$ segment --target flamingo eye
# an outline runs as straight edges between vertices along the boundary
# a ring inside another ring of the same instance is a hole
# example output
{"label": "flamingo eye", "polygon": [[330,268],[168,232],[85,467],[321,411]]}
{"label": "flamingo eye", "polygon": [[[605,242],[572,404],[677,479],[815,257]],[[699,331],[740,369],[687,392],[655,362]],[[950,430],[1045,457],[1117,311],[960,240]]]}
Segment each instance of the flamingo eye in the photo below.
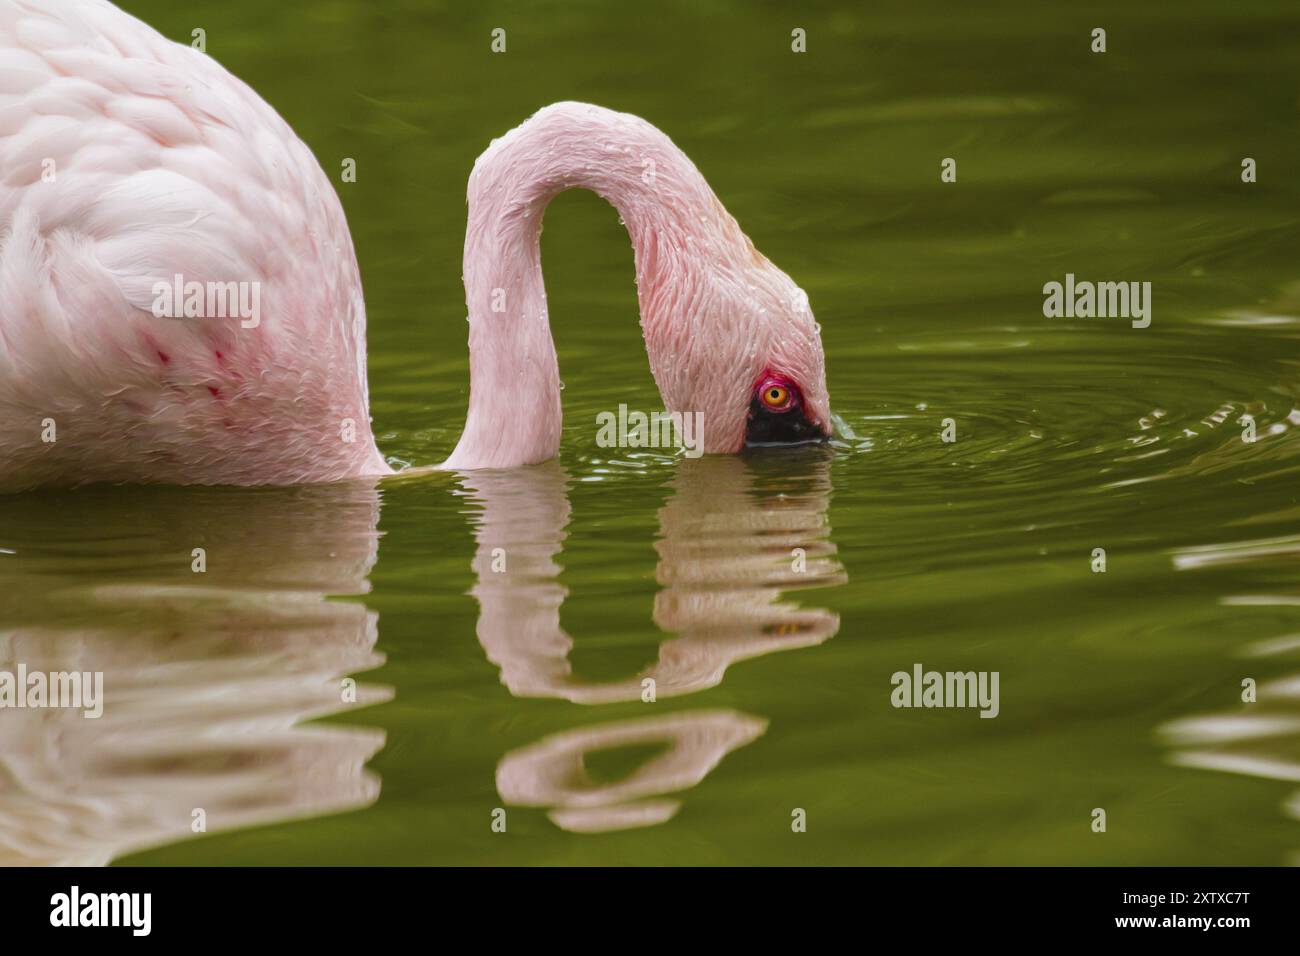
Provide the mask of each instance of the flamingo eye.
{"label": "flamingo eye", "polygon": [[751,394],[750,405],[746,423],[746,446],[798,444],[822,440],[828,436],[819,425],[809,420],[803,409],[804,402],[800,386],[782,373],[768,370],[758,379]]}
{"label": "flamingo eye", "polygon": [[771,408],[778,408],[783,406],[788,402],[789,396],[788,389],[783,386],[777,385],[771,385],[764,390],[762,394],[762,399],[765,405]]}
{"label": "flamingo eye", "polygon": [[760,383],[757,390],[757,397],[761,406],[769,412],[784,413],[796,407],[799,403],[799,397],[795,387],[778,377],[773,376],[767,378]]}

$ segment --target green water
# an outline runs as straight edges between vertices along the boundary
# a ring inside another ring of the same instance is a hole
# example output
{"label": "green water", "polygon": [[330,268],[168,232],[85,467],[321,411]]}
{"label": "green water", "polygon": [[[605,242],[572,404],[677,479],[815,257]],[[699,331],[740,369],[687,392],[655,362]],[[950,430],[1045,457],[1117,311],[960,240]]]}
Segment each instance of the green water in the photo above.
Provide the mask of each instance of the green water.
{"label": "green water", "polygon": [[[693,461],[595,446],[597,412],[658,404],[637,329],[630,245],[612,210],[589,193],[560,196],[548,214],[542,254],[566,393],[561,460],[532,470],[299,489],[87,489],[0,499],[0,659],[105,672],[108,706],[99,722],[52,711],[0,714],[0,859],[164,864],[295,863],[1280,864],[1300,853],[1300,433],[1300,367],[1300,9],[1293,2],[805,5],[796,17],[773,4],[475,4],[136,0],[126,7],[178,40],[204,27],[209,51],[281,111],[332,174],[354,157],[358,181],[339,185],[361,263],[368,302],[372,409],[382,452],[415,465],[441,461],[460,434],[468,388],[460,266],[466,174],[485,144],[549,101],[578,98],[645,115],[688,152],[757,245],[807,290],[823,330],[832,406],[848,429],[832,447]],[[1044,318],[1042,285],[1065,277],[1152,282],[1152,320]],[[936,671],[998,671],[1001,711],[893,708],[891,675],[919,663]],[[507,29],[507,53],[489,52],[491,28]],[[790,52],[793,27],[807,29],[807,54]],[[1088,50],[1095,26],[1107,28],[1107,53]],[[1257,160],[1258,182],[1241,182],[1241,158]],[[957,182],[940,182],[942,158],[957,159]],[[357,679],[357,702],[341,702],[341,678]],[[1243,678],[1258,682],[1258,702],[1241,703]],[[643,677],[656,679],[657,701],[641,701]],[[192,573],[193,548],[205,549],[207,573]]]}

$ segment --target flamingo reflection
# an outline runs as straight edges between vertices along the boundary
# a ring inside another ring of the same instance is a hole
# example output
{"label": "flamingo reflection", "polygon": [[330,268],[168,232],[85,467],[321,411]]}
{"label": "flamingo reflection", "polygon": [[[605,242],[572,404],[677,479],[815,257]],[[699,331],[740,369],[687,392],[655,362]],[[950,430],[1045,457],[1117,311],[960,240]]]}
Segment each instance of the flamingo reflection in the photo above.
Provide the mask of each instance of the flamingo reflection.
{"label": "flamingo reflection", "polygon": [[[382,731],[303,722],[389,698],[387,688],[344,685],[345,677],[378,666],[376,615],[360,603],[327,599],[326,595],[364,594],[377,553],[379,498],[372,482],[273,490],[109,489],[0,498],[0,593],[7,595],[0,645],[0,670],[103,672],[103,716],[87,720],[78,709],[8,709],[0,714],[0,865],[100,865],[137,850],[217,831],[360,808],[376,800],[380,782],[364,765],[385,743]],[[206,569],[196,572],[195,548]]]}
{"label": "flamingo reflection", "polygon": [[[835,635],[840,621],[835,613],[782,600],[783,592],[843,583],[847,578],[835,555],[826,514],[830,497],[829,456],[816,452],[806,458],[791,488],[777,493],[763,488],[755,464],[737,457],[679,460],[668,500],[661,509],[654,622],[667,634],[655,659],[638,672],[613,681],[588,681],[574,674],[569,658],[574,640],[561,628],[560,611],[568,591],[559,581],[558,557],[571,512],[565,471],[555,463],[524,470],[466,473],[460,481],[483,508],[477,520],[474,595],[480,604],[477,638],[515,696],[553,698],[588,705],[679,697],[717,686],[733,664],[750,658],[820,644]],[[729,710],[691,711],[578,728],[506,755],[497,766],[497,789],[508,804],[548,807],[550,819],[565,830],[596,831],[664,823],[681,803],[663,796],[696,786],[727,754],[759,738],[768,726],[765,719]],[[666,747],[621,781],[594,783],[584,769],[584,757],[599,750],[646,744]]]}

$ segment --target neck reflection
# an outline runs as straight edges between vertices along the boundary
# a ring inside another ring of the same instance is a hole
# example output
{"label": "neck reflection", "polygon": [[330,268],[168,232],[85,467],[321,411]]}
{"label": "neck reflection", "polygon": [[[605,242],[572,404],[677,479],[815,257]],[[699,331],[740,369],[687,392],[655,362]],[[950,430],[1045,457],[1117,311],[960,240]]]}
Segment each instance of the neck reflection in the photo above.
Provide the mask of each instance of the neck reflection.
{"label": "neck reflection", "polygon": [[[569,658],[574,642],[560,624],[560,610],[569,592],[559,581],[559,555],[571,514],[567,473],[556,463],[513,471],[465,473],[460,482],[483,507],[477,521],[474,595],[481,607],[476,633],[489,659],[500,669],[502,683],[517,697],[555,698],[586,705],[680,697],[719,685],[732,665],[746,659],[823,643],[838,631],[838,614],[781,599],[784,592],[845,583],[828,525],[830,455],[823,449],[811,449],[780,463],[780,473],[764,475],[757,465],[736,456],[678,460],[668,500],[660,510],[654,623],[670,635],[659,645],[657,658],[636,673],[611,681],[588,681],[574,674]],[[767,720],[731,710],[688,711],[577,728],[507,754],[497,766],[497,787],[506,804],[549,808],[550,819],[567,831],[594,832],[663,823],[677,811],[681,800],[667,796],[696,786],[727,754],[754,741],[766,731]],[[596,784],[586,771],[585,757],[598,751],[648,744],[662,749],[621,780]]]}
{"label": "neck reflection", "polygon": [[574,642],[561,626],[560,611],[569,591],[560,582],[557,562],[571,514],[565,471],[555,462],[527,470],[465,473],[461,483],[483,506],[477,523],[476,584],[471,592],[481,605],[476,633],[488,657],[500,670],[502,683],[516,696],[556,698],[587,705],[642,699],[649,678],[658,697],[683,696],[718,685],[733,662],[822,643],[837,633],[838,614],[781,600],[783,592],[845,583],[847,578],[835,555],[826,514],[830,496],[829,458],[818,454],[793,481],[790,493],[762,494],[751,465],[736,456],[679,460],[668,502],[659,510],[656,579],[664,588],[655,597],[653,620],[659,628],[677,636],[661,642],[657,660],[622,680],[593,682],[575,676],[568,658]]}

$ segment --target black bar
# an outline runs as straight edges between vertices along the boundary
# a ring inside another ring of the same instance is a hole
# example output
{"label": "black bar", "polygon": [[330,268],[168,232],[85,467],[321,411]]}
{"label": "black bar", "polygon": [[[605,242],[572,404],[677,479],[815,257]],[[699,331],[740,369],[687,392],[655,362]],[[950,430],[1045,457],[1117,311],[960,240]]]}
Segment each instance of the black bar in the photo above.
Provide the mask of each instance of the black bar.
{"label": "black bar", "polygon": [[[111,939],[214,943],[342,941],[380,928],[393,938],[427,938],[431,929],[482,928],[493,938],[511,931],[533,933],[537,946],[609,922],[662,942],[692,938],[686,927],[742,937],[778,926],[802,927],[821,936],[840,929],[861,940],[922,931],[927,943],[940,939],[994,942],[1108,937],[1146,944],[1205,938],[1229,944],[1259,930],[1272,936],[1295,928],[1300,880],[1294,870],[1229,868],[955,869],[492,869],[111,868],[104,870],[11,870],[0,875],[6,940]],[[85,915],[100,907],[100,894],[149,894],[149,935],[136,937],[133,926],[143,928],[143,909],[126,910],[118,896],[119,926],[52,926],[60,893],[70,906],[73,885]]]}

